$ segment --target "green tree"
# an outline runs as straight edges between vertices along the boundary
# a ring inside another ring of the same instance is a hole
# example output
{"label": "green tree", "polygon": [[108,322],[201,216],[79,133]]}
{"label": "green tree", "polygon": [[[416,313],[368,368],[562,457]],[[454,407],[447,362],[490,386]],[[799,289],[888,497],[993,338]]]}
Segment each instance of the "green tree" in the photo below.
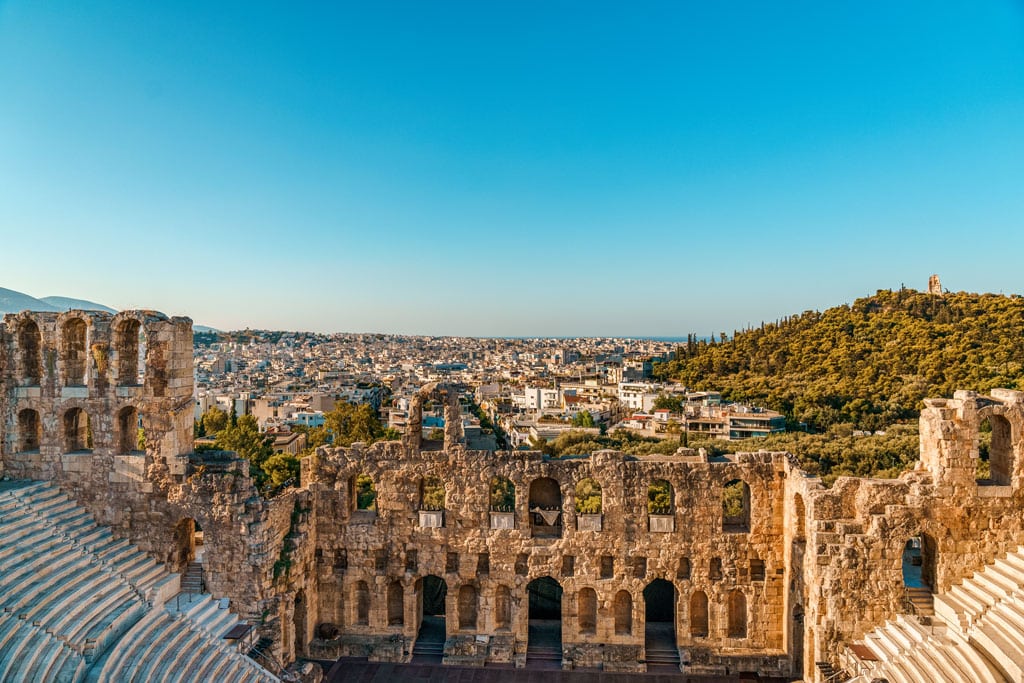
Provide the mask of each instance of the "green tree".
{"label": "green tree", "polygon": [[300,473],[300,460],[289,453],[279,452],[271,455],[263,462],[261,469],[266,477],[266,482],[273,487],[278,487],[291,480],[298,484]]}
{"label": "green tree", "polygon": [[602,490],[600,485],[594,480],[589,478],[585,478],[576,485],[575,492],[575,505],[577,514],[600,514],[602,511]]}
{"label": "green tree", "polygon": [[219,432],[216,439],[216,444],[219,449],[227,451],[234,451],[250,462],[250,471],[258,485],[262,485],[269,479],[263,468],[264,463],[273,455],[272,439],[259,431],[258,425],[255,418],[251,415],[244,415],[236,420],[235,426],[229,426]]}
{"label": "green tree", "polygon": [[215,436],[228,426],[228,415],[222,410],[214,405],[203,414],[201,421],[203,431],[205,435]]}
{"label": "green tree", "polygon": [[572,424],[577,427],[590,428],[595,427],[595,421],[592,415],[589,411],[585,410],[579,412],[573,416]]}
{"label": "green tree", "polygon": [[368,404],[361,404],[357,405],[342,401],[337,403],[332,411],[325,413],[325,427],[332,436],[334,446],[349,446],[356,442],[372,443],[385,438],[386,432],[372,407]]}
{"label": "green tree", "polygon": [[490,496],[490,508],[492,511],[505,512],[510,512],[514,508],[515,502],[515,487],[509,479],[495,476],[491,479]]}
{"label": "green tree", "polygon": [[437,427],[433,427],[428,433],[427,439],[434,441],[443,441],[445,434],[444,429]]}

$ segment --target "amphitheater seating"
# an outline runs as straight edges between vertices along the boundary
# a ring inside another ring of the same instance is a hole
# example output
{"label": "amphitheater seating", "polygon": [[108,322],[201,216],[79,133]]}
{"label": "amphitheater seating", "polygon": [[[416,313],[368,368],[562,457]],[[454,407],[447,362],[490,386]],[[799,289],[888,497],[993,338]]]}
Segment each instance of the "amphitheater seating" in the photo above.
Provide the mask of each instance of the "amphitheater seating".
{"label": "amphitheater seating", "polygon": [[1024,682],[1024,548],[1020,548],[984,568],[943,594],[934,596],[934,609],[938,622],[933,626],[924,626],[914,617],[902,616],[885,624],[865,637],[864,643],[878,658],[879,662],[865,662],[852,652],[845,653],[843,658],[848,670],[861,672],[853,681],[866,683],[874,678],[887,678],[890,682],[931,680],[972,683],[976,681],[1003,681]]}
{"label": "amphitheater seating", "polygon": [[0,681],[78,682],[83,681],[274,681],[278,679],[223,641],[223,634],[238,623],[238,618],[208,595],[171,597],[179,593],[179,578],[126,541],[115,539],[109,529],[98,527],[90,514],[53,486],[37,482],[0,481]]}

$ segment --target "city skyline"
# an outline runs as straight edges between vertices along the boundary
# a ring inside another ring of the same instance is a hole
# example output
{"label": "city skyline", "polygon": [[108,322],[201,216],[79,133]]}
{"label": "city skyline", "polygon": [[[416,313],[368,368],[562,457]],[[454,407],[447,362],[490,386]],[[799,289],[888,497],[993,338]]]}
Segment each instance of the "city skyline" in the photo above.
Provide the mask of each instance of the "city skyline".
{"label": "city skyline", "polygon": [[1024,193],[1024,10],[1018,2],[995,2],[966,10],[953,3],[859,4],[855,7],[658,4],[628,10],[615,4],[465,4],[277,9],[268,4],[133,7],[126,3],[36,5],[15,0],[0,4],[0,250],[5,257],[0,285],[35,296],[66,295],[121,308],[155,308],[222,329],[250,328],[479,336],[674,336],[717,334],[813,308],[823,309],[904,284],[922,291],[934,271],[952,291],[1022,292],[1015,256],[1024,245]]}

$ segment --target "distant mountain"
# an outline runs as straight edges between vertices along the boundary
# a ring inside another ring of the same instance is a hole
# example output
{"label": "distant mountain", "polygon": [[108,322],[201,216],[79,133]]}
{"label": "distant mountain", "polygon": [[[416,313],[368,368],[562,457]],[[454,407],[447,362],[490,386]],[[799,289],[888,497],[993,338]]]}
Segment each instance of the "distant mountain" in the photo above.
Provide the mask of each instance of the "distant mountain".
{"label": "distant mountain", "polygon": [[55,306],[42,300],[30,296],[10,289],[0,288],[0,315],[8,313],[16,313],[24,310],[47,311],[57,311],[62,310]]}
{"label": "distant mountain", "polygon": [[[59,296],[49,296],[41,298],[36,298],[20,292],[0,287],[0,316],[9,313],[17,313],[25,310],[49,312],[61,312],[73,309],[102,311],[112,314],[119,312],[105,305],[90,301],[75,298]],[[198,332],[220,332],[216,328],[200,325],[193,325],[193,331]]]}
{"label": "distant mountain", "polygon": [[113,314],[118,312],[116,310],[101,304],[85,300],[58,296],[47,296],[38,300],[53,306],[56,310],[67,311],[72,309],[89,310],[97,310],[107,312]]}

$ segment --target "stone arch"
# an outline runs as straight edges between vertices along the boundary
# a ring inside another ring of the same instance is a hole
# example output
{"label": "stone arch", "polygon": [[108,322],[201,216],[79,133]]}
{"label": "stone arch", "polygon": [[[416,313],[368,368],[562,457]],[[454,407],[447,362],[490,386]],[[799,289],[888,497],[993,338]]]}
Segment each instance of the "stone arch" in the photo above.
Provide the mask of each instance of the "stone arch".
{"label": "stone arch", "polygon": [[376,503],[377,493],[373,479],[367,473],[362,472],[352,475],[349,479],[348,485],[350,506],[350,510],[362,510],[375,511],[377,507]]}
{"label": "stone arch", "polygon": [[601,514],[603,511],[603,495],[601,485],[592,478],[588,477],[580,480],[575,487],[575,510],[577,514]]}
{"label": "stone arch", "polygon": [[557,480],[549,477],[542,477],[532,480],[529,487],[529,509],[531,521],[532,536],[555,537],[562,537],[562,521],[561,517],[562,501],[561,489]]}
{"label": "stone arch", "polygon": [[33,409],[23,409],[18,414],[17,451],[25,453],[36,452],[39,450],[42,437],[42,428],[39,413]]}
{"label": "stone arch", "polygon": [[63,421],[64,452],[69,453],[88,453],[92,451],[93,445],[93,440],[90,417],[81,407],[74,407],[67,410],[63,416]]}
{"label": "stone arch", "polygon": [[1013,446],[1013,431],[1011,423],[1007,418],[989,409],[982,411],[979,426],[979,447],[978,454],[980,461],[988,463],[988,474],[980,473],[977,484],[982,485],[1005,486],[1011,485],[1015,462]]}
{"label": "stone arch", "polygon": [[389,583],[387,589],[387,622],[388,626],[400,626],[404,625],[404,588],[401,582],[396,579]]}
{"label": "stone arch", "polygon": [[419,509],[429,511],[439,511],[445,509],[446,493],[444,485],[440,478],[436,476],[426,476],[420,479],[419,492]]}
{"label": "stone arch", "polygon": [[490,479],[490,490],[489,499],[490,511],[504,513],[513,512],[515,504],[515,485],[507,477],[496,475]]}
{"label": "stone arch", "polygon": [[88,326],[85,320],[79,317],[70,317],[61,325],[60,346],[63,374],[63,386],[87,386],[87,332]]}
{"label": "stone arch", "polygon": [[588,586],[579,590],[577,601],[578,621],[579,633],[586,635],[596,635],[598,600],[596,591]]}
{"label": "stone arch", "polygon": [[457,599],[458,607],[458,621],[459,629],[466,630],[475,630],[477,627],[478,605],[478,592],[475,586],[471,584],[465,584],[460,587]]}
{"label": "stone arch", "polygon": [[615,635],[632,635],[632,596],[627,590],[621,590],[616,593],[613,602],[614,629]]}
{"label": "stone arch", "polygon": [[42,344],[41,335],[38,325],[34,320],[27,318],[19,322],[17,335],[19,354],[18,378],[21,386],[37,386],[41,384],[42,372]]}
{"label": "stone arch", "polygon": [[371,604],[371,596],[368,584],[363,580],[357,580],[353,587],[353,598],[354,616],[353,623],[357,626],[368,626]]}
{"label": "stone arch", "polygon": [[709,617],[708,598],[706,593],[700,589],[691,594],[689,605],[690,635],[695,638],[699,638],[707,637],[709,633]]}
{"label": "stone arch", "polygon": [[674,491],[670,482],[665,479],[655,479],[649,484],[648,491],[648,512],[653,515],[672,515],[674,512]]}
{"label": "stone arch", "polygon": [[509,630],[512,617],[511,612],[512,606],[511,593],[510,589],[504,585],[498,585],[495,590],[495,601],[494,618],[496,630]]}
{"label": "stone arch", "polygon": [[293,610],[294,648],[295,655],[298,656],[304,653],[307,635],[307,603],[304,591],[300,589],[296,594],[294,601]]}
{"label": "stone arch", "polygon": [[733,638],[747,638],[747,603],[746,596],[742,590],[737,588],[730,591],[728,595],[727,604],[727,636]]}
{"label": "stone arch", "polygon": [[722,491],[722,510],[723,518],[722,531],[728,533],[749,533],[750,529],[751,499],[749,485],[741,479],[734,479],[725,484]]}
{"label": "stone arch", "polygon": [[130,317],[123,317],[113,325],[114,349],[116,362],[115,369],[115,383],[120,386],[130,386],[139,385],[144,374],[140,369],[140,355],[145,354],[145,348],[143,328],[139,321]]}
{"label": "stone arch", "polygon": [[550,576],[541,576],[530,581],[526,587],[528,598],[528,610],[527,657],[531,648],[541,647],[560,650],[562,645],[562,604],[563,590],[560,584]]}
{"label": "stone arch", "polygon": [[141,450],[139,446],[140,429],[138,412],[133,406],[124,406],[117,414],[115,429],[115,445],[117,454],[127,454]]}

